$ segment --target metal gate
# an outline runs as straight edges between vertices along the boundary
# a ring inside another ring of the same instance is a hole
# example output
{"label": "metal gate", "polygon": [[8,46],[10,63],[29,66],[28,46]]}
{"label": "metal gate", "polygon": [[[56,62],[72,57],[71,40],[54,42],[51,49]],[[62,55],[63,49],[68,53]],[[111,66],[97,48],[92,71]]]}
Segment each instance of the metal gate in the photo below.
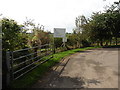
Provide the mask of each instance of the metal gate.
{"label": "metal gate", "polygon": [[47,61],[51,58],[53,57],[53,45],[51,44],[47,44],[43,45],[30,48],[20,49],[22,50],[10,51],[6,52],[7,67],[8,71],[7,78],[7,82],[9,85],[10,81],[11,81],[15,80],[21,77],[38,66],[41,64],[45,63]]}

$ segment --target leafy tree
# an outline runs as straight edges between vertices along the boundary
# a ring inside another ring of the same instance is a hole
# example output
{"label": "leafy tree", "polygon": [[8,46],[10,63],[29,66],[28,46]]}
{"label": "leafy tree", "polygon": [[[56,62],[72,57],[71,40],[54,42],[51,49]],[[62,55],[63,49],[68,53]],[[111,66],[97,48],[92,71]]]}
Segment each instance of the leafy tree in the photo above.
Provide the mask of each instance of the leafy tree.
{"label": "leafy tree", "polygon": [[82,26],[87,23],[87,20],[84,15],[83,15],[76,17],[75,23],[76,27],[76,30],[75,30],[77,33],[82,32]]}
{"label": "leafy tree", "polygon": [[27,36],[24,34],[24,37],[22,31],[22,26],[17,24],[17,22],[15,22],[15,21],[11,19],[4,18],[1,20],[2,24],[2,50],[5,51],[9,50],[14,51],[12,50],[20,49],[25,47],[27,42],[26,43],[27,39],[26,41]]}
{"label": "leafy tree", "polygon": [[[24,24],[27,29],[27,31],[30,31],[29,35],[31,36],[28,38],[29,43],[28,41],[28,45],[31,47],[35,47],[37,48],[34,48],[34,52],[37,52],[38,50],[41,45],[48,44],[50,44],[52,40],[50,39],[52,39],[49,32],[45,32],[44,30],[44,26],[42,24],[40,27],[40,24],[36,25],[32,22],[34,21],[30,19],[27,19],[26,23],[25,21]],[[36,58],[37,54],[37,53],[34,55]],[[38,46],[39,46],[38,48],[37,46]]]}
{"label": "leafy tree", "polygon": [[84,36],[81,36],[87,39],[85,40],[88,40],[94,43],[94,42],[99,43],[100,43],[101,46],[103,46],[103,44],[105,41],[107,46],[109,41],[111,43],[113,37],[115,38],[116,44],[117,46],[117,38],[118,38],[120,37],[120,33],[119,26],[120,21],[119,17],[120,19],[120,14],[118,12],[110,13],[102,13],[98,12],[96,13],[92,13],[94,14],[90,17],[92,18],[88,20],[90,21],[82,26],[83,30],[82,35]]}

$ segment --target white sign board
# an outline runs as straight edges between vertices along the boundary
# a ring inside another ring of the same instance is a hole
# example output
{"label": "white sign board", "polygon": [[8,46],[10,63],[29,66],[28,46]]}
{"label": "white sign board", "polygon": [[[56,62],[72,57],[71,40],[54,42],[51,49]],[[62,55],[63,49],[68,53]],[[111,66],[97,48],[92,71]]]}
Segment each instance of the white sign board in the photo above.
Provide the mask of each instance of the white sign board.
{"label": "white sign board", "polygon": [[67,42],[67,37],[64,37],[62,38],[63,42]]}
{"label": "white sign board", "polygon": [[65,33],[66,29],[64,28],[54,28],[54,37],[61,37],[61,38],[65,37]]}

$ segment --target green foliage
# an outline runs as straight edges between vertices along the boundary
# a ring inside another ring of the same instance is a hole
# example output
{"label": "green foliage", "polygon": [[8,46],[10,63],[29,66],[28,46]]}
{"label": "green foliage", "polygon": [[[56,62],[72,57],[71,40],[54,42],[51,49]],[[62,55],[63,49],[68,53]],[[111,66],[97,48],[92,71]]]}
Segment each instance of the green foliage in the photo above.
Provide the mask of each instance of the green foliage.
{"label": "green foliage", "polygon": [[50,34],[50,32],[48,32],[44,31],[44,27],[42,24],[41,27],[39,23],[37,26],[34,22],[33,24],[33,20],[29,19],[28,18],[26,22],[24,22],[24,25],[27,30],[27,31],[31,31],[31,33],[29,34],[31,34],[29,38],[28,37],[29,40],[28,45],[31,47],[38,46],[46,44],[52,43],[52,38]]}
{"label": "green foliage", "polygon": [[91,45],[90,44],[87,40],[82,40],[81,42],[83,46],[83,47],[87,47]]}
{"label": "green foliage", "polygon": [[76,32],[79,33],[77,32],[82,32],[82,27],[83,25],[88,23],[86,17],[83,15],[76,17],[75,23],[76,27]]}
{"label": "green foliage", "polygon": [[[120,27],[119,29],[120,23],[120,11],[117,5],[115,4],[112,5],[107,7],[104,13],[98,12],[92,14],[90,18],[86,19],[85,16],[81,15],[83,16],[78,16],[75,21],[76,28],[74,30],[74,34],[78,35],[73,37],[75,37],[76,38],[77,36],[77,40],[74,39],[74,40],[79,42],[83,46],[85,45],[86,47],[85,43],[89,42],[89,44],[93,44],[97,43],[99,46],[99,43],[102,47],[104,45],[108,45],[108,43],[110,43],[115,42],[117,46],[118,41],[120,37]],[[120,2],[116,2],[119,3],[120,3]],[[80,31],[80,35],[79,33]]]}
{"label": "green foliage", "polygon": [[38,35],[38,37],[41,41],[42,45],[51,43],[52,42],[52,38],[51,38],[49,33],[41,30],[42,31],[37,31]]}
{"label": "green foliage", "polygon": [[62,40],[62,38],[54,38],[55,49],[56,48],[61,47],[63,43]]}
{"label": "green foliage", "polygon": [[20,49],[26,46],[27,36],[23,33],[22,32],[22,27],[21,26],[16,23],[18,22],[15,22],[15,21],[11,19],[4,18],[1,20],[2,24],[2,48],[4,51],[11,50],[11,51],[15,50]]}
{"label": "green foliage", "polygon": [[92,43],[100,43],[101,46],[103,46],[103,43],[106,42],[105,46],[106,44],[107,46],[109,41],[111,44],[112,38],[115,38],[116,40],[116,46],[117,44],[117,38],[120,38],[120,28],[119,30],[120,22],[120,13],[112,11],[114,12],[110,13],[106,13],[108,12],[103,13],[97,12],[98,13],[93,13],[93,16],[92,14],[91,19],[89,19],[88,23],[85,24],[81,27],[82,29],[83,30],[81,36],[82,34],[82,40],[84,40],[88,41]]}

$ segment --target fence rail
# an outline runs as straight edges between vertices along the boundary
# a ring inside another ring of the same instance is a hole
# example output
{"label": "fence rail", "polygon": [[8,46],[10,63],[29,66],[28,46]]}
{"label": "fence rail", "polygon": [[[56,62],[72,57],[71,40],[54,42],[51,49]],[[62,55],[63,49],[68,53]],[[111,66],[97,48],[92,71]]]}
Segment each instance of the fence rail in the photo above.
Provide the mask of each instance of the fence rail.
{"label": "fence rail", "polygon": [[6,54],[6,62],[8,71],[7,76],[8,76],[7,79],[7,83],[11,83],[9,82],[17,79],[21,77],[38,66],[41,64],[45,63],[46,62],[51,58],[53,57],[54,49],[53,50],[53,45],[51,44],[46,44],[44,45],[38,46],[30,48],[20,49],[22,50],[11,51],[7,51]]}

